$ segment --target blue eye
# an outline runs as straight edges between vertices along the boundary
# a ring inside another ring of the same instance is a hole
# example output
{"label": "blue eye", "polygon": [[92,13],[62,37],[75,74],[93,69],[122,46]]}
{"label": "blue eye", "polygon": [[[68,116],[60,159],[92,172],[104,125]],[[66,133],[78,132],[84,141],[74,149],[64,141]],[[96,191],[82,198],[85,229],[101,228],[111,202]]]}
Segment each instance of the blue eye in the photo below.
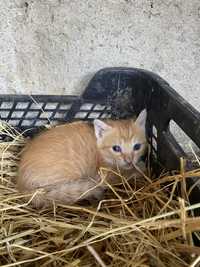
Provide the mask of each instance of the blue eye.
{"label": "blue eye", "polygon": [[133,146],[133,150],[135,150],[135,151],[140,149],[141,148],[141,144],[138,143]]}
{"label": "blue eye", "polygon": [[112,147],[113,151],[117,152],[121,152],[121,147],[119,145],[115,145]]}

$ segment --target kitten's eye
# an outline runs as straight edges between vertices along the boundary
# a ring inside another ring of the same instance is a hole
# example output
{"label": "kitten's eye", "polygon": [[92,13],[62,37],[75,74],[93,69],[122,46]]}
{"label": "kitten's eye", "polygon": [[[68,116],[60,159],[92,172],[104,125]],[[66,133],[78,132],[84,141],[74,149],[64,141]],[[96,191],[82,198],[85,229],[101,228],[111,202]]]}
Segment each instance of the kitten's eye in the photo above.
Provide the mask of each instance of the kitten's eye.
{"label": "kitten's eye", "polygon": [[121,152],[121,147],[119,145],[115,145],[112,147],[113,151],[117,152]]}
{"label": "kitten's eye", "polygon": [[133,150],[137,151],[138,150],[141,148],[141,144],[138,143],[133,146]]}

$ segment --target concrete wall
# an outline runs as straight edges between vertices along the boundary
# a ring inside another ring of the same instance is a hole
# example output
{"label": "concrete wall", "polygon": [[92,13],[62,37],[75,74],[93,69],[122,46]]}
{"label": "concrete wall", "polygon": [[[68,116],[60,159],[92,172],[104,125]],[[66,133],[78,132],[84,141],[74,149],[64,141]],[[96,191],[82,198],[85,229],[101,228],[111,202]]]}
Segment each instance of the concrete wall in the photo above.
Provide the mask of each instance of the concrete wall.
{"label": "concrete wall", "polygon": [[131,66],[145,68],[158,73],[164,78],[184,97],[197,108],[200,109],[200,103],[199,99],[200,89],[200,4],[199,0],[62,0],[0,0],[0,86],[3,93],[79,94],[92,73],[103,67],[112,66]]}

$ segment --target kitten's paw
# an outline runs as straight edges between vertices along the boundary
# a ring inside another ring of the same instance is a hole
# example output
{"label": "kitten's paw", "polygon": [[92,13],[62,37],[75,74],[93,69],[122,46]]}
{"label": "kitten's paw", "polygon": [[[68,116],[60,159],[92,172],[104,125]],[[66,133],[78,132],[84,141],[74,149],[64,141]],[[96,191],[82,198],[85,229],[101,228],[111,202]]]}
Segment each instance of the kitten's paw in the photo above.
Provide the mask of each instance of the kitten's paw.
{"label": "kitten's paw", "polygon": [[100,187],[100,186],[91,191],[91,194],[87,197],[88,201],[89,201],[93,204],[97,202],[97,203],[104,199],[105,191],[105,187]]}

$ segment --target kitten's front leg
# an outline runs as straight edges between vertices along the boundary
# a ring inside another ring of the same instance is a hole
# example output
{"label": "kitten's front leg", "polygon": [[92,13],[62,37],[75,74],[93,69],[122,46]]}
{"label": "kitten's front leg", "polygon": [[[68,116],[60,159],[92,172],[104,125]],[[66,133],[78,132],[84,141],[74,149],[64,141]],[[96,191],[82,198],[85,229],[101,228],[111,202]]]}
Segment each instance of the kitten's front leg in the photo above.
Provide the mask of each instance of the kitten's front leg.
{"label": "kitten's front leg", "polygon": [[95,200],[99,202],[100,201],[103,199],[105,193],[106,187],[102,180],[100,175],[98,174],[97,174],[91,183],[92,186],[93,184],[93,189],[92,187],[86,195],[85,198],[92,202],[96,201]]}

